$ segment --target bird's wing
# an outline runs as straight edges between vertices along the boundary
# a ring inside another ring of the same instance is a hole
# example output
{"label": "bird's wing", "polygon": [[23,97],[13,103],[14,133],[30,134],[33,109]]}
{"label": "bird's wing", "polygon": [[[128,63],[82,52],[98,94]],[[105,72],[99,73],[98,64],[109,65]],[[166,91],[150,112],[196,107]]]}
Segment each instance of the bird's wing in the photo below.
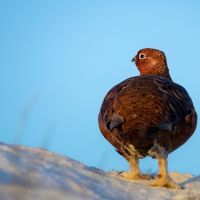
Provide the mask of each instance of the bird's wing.
{"label": "bird's wing", "polygon": [[155,77],[154,78],[150,77],[141,82],[137,83],[137,81],[131,82],[134,83],[133,87],[124,87],[118,95],[113,102],[113,109],[119,116],[123,118],[125,122],[123,125],[124,133],[129,132],[128,130],[135,128],[137,129],[145,127],[153,127],[158,129],[171,131],[175,123],[184,119],[187,114],[190,113],[193,106],[192,102],[187,92],[184,88],[177,84],[171,81],[166,81],[166,79],[159,78]]}
{"label": "bird's wing", "polygon": [[123,91],[129,84],[133,78],[130,78],[126,80],[113,87],[107,94],[104,99],[103,102],[99,116],[100,124],[106,124],[107,130],[108,128],[111,132],[112,130],[112,129],[124,123],[124,118],[118,114],[118,113],[114,111],[113,104],[115,99],[121,91]]}
{"label": "bird's wing", "polygon": [[158,88],[164,99],[166,99],[167,104],[166,109],[169,112],[163,112],[163,116],[162,114],[163,119],[167,122],[171,122],[172,124],[180,121],[184,121],[192,126],[196,126],[194,122],[197,117],[193,104],[193,103],[189,95],[185,89],[185,88],[175,83],[170,81],[170,82],[163,83],[161,79],[155,79],[154,82],[158,87]]}

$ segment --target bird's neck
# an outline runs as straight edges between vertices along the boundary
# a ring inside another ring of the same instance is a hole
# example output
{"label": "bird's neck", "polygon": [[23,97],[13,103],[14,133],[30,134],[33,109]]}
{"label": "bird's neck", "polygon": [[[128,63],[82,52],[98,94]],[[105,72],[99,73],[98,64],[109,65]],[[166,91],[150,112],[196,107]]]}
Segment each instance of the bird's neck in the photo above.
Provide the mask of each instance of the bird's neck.
{"label": "bird's neck", "polygon": [[140,70],[140,75],[157,75],[161,76],[170,80],[172,80],[170,74],[169,75],[169,70],[167,66],[167,65],[165,66],[156,66],[154,69],[150,70],[146,71],[148,70]]}

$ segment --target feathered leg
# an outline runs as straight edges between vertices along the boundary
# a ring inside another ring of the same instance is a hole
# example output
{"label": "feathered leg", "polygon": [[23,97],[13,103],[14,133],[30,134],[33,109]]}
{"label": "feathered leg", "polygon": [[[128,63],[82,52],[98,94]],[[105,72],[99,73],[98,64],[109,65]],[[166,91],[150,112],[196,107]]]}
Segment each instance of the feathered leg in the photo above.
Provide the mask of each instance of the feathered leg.
{"label": "feathered leg", "polygon": [[129,160],[130,170],[127,172],[120,172],[119,175],[123,177],[123,178],[136,180],[141,179],[150,179],[150,176],[146,175],[140,173],[139,164],[139,159],[136,157],[131,157]]}
{"label": "feathered leg", "polygon": [[175,189],[181,189],[181,187],[172,180],[168,173],[167,160],[167,153],[165,149],[156,144],[151,150],[150,148],[149,154],[152,155],[157,158],[158,162],[158,166],[159,170],[158,174],[156,178],[152,183],[151,186],[165,187]]}
{"label": "feathered leg", "polygon": [[157,160],[158,158],[159,173],[156,178],[152,183],[151,185],[154,186],[158,186],[170,188],[175,189],[181,189],[181,187],[172,180],[168,173],[167,166],[167,158],[158,157]]}

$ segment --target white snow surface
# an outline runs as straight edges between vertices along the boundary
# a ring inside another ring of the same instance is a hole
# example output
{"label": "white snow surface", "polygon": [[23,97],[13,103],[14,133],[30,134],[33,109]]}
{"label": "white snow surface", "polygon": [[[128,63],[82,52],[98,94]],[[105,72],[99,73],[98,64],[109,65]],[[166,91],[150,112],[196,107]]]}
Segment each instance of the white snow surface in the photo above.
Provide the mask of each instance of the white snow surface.
{"label": "white snow surface", "polygon": [[132,181],[123,179],[116,175],[116,173],[107,173],[99,169],[93,167],[89,167],[81,163],[67,157],[53,153],[41,148],[33,148],[16,145],[11,145],[0,143],[0,200],[83,200],[158,200],[200,200],[200,176],[195,177],[189,174],[171,173],[171,177],[185,188],[180,190],[161,188],[149,187],[150,181]]}

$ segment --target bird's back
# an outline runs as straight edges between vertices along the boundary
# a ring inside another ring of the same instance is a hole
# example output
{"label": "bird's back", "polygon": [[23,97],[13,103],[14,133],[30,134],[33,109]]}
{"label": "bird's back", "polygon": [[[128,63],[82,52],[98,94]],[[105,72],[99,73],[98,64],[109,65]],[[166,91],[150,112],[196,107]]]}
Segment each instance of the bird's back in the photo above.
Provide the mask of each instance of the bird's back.
{"label": "bird's back", "polygon": [[99,126],[102,133],[112,145],[113,144],[120,153],[124,154],[122,149],[124,145],[131,145],[142,155],[147,155],[148,150],[154,145],[155,140],[165,147],[167,151],[171,152],[187,141],[194,131],[196,127],[197,118],[192,101],[187,92],[183,87],[175,83],[171,80],[160,76],[150,75],[141,76],[130,78],[115,86],[109,91],[103,101],[99,115]]}

